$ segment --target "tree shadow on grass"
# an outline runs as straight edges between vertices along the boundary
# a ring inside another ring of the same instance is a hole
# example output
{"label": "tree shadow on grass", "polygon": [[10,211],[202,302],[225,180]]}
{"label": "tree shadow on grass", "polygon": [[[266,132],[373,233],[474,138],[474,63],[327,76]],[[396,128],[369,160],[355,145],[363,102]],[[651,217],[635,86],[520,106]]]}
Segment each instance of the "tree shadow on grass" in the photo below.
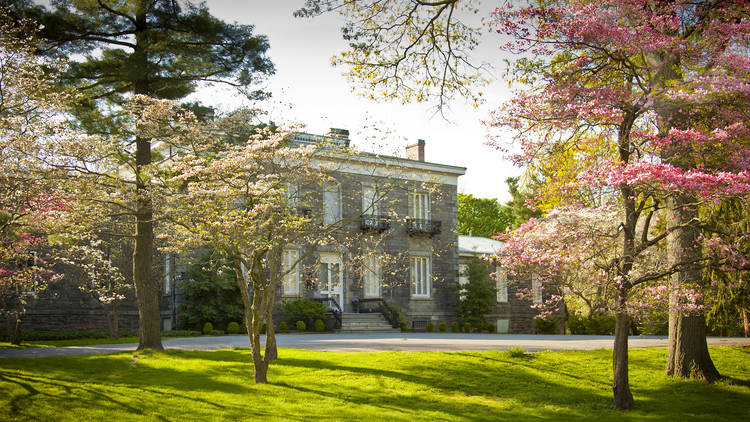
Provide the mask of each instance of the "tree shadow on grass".
{"label": "tree shadow on grass", "polygon": [[[10,401],[11,415],[19,416],[23,414],[23,410],[28,409],[34,409],[34,405],[39,396],[46,396],[51,399],[63,401],[69,405],[76,400],[80,400],[80,392],[84,392],[105,402],[112,403],[124,409],[133,414],[142,415],[143,411],[116,399],[111,395],[107,395],[92,388],[87,388],[80,384],[72,387],[56,380],[47,377],[26,375],[4,371],[0,371],[0,381],[3,381],[21,386],[28,393],[12,397]],[[65,392],[64,395],[57,395],[42,391],[34,387],[32,384],[43,384],[46,388],[55,387],[61,389]],[[162,421],[167,419],[160,418]]]}

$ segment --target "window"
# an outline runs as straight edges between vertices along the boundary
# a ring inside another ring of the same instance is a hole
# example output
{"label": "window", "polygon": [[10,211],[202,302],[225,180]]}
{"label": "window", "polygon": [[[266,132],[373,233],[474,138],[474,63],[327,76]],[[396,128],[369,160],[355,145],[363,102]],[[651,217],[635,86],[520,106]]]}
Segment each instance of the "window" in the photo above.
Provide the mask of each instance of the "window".
{"label": "window", "polygon": [[283,250],[282,259],[282,273],[284,273],[283,280],[283,295],[295,295],[299,294],[299,271],[297,263],[299,256],[299,251],[292,249]]}
{"label": "window", "polygon": [[541,283],[539,283],[538,279],[536,274],[532,274],[532,287],[533,299],[533,303],[542,303],[542,288]]}
{"label": "window", "polygon": [[378,297],[381,295],[380,290],[380,264],[377,255],[374,253],[370,253],[365,258],[363,263],[364,265],[363,271],[364,289],[364,295],[367,297]]}
{"label": "window", "polygon": [[496,267],[496,286],[497,294],[496,300],[500,303],[508,303],[508,288],[507,273],[499,267]]}
{"label": "window", "polygon": [[[460,289],[464,289],[469,282],[468,271],[468,265],[464,264],[459,264],[459,268],[458,281]],[[465,292],[462,291],[459,297],[460,300],[465,300],[466,298]]]}
{"label": "window", "polygon": [[379,201],[376,187],[372,186],[363,186],[362,214],[365,215],[374,216],[379,215]]}
{"label": "window", "polygon": [[340,187],[335,184],[330,184],[325,187],[323,195],[324,209],[324,224],[337,224],[341,219],[341,206]]}
{"label": "window", "polygon": [[413,192],[410,196],[410,218],[420,220],[430,220],[430,215],[429,196],[427,192]]}
{"label": "window", "polygon": [[425,256],[411,256],[411,293],[413,297],[430,297],[430,258]]}
{"label": "window", "polygon": [[170,295],[173,287],[174,271],[173,266],[174,258],[172,254],[165,254],[164,279],[164,295]]}
{"label": "window", "polygon": [[290,183],[285,183],[285,197],[287,204],[290,208],[297,208],[299,201],[299,194],[297,185]]}

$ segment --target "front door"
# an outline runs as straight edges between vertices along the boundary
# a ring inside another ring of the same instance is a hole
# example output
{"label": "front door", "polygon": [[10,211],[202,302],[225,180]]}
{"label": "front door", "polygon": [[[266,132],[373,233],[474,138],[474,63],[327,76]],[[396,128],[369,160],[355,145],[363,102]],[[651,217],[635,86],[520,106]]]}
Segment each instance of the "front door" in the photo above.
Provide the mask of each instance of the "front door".
{"label": "front door", "polygon": [[[322,297],[329,297],[336,300],[343,312],[344,306],[344,300],[343,277],[341,254],[327,253],[321,253],[319,268],[319,292]],[[327,303],[329,307],[334,307],[331,303]]]}

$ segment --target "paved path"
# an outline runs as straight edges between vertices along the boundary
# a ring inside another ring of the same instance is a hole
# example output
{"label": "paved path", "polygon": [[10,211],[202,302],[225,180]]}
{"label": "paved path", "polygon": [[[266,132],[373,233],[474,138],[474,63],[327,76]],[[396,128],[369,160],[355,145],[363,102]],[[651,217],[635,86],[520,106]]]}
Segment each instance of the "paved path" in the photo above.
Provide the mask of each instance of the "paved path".
{"label": "paved path", "polygon": [[[338,352],[409,351],[503,350],[515,347],[521,347],[528,351],[557,350],[590,350],[613,347],[613,340],[612,336],[533,335],[455,334],[451,333],[384,333],[380,334],[277,334],[277,343],[279,347]],[[103,354],[115,352],[135,350],[137,343],[124,344],[16,349],[0,349],[0,358]],[[249,347],[248,336],[220,336],[216,337],[198,337],[169,339],[162,342],[167,349],[200,350],[213,350],[240,347]],[[629,344],[631,348],[656,347],[667,347],[667,337],[639,337],[630,337]],[[750,345],[750,339],[710,337],[707,342],[712,346],[733,345]]]}

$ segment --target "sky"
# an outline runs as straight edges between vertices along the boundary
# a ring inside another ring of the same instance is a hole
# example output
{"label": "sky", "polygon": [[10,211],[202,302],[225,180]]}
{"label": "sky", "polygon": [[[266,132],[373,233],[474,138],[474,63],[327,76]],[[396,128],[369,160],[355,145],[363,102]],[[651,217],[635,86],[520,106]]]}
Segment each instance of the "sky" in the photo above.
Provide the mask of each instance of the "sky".
{"label": "sky", "polygon": [[[274,97],[263,106],[270,109],[268,118],[277,123],[303,123],[308,133],[325,134],[331,127],[348,129],[353,143],[363,151],[403,155],[404,147],[424,138],[426,161],[466,167],[466,175],[459,177],[459,191],[483,198],[497,198],[501,203],[510,199],[505,178],[520,175],[520,170],[504,159],[502,153],[486,145],[487,128],[481,122],[488,119],[490,111],[511,95],[507,84],[498,76],[502,74],[503,57],[497,47],[501,41],[492,33],[485,34],[475,55],[476,60],[494,66],[494,82],[484,90],[488,102],[475,109],[460,98],[452,103],[446,119],[435,112],[433,104],[402,104],[398,102],[376,102],[358,96],[341,73],[345,70],[331,65],[331,57],[347,47],[341,36],[342,18],[334,13],[310,19],[294,18],[291,13],[303,5],[304,0],[207,0],[207,4],[213,15],[228,22],[254,25],[256,34],[267,35],[270,46],[268,53],[277,70],[263,85]],[[201,101],[225,110],[249,104],[231,89],[216,86],[195,94]],[[494,2],[486,0],[479,15],[488,16]]]}

